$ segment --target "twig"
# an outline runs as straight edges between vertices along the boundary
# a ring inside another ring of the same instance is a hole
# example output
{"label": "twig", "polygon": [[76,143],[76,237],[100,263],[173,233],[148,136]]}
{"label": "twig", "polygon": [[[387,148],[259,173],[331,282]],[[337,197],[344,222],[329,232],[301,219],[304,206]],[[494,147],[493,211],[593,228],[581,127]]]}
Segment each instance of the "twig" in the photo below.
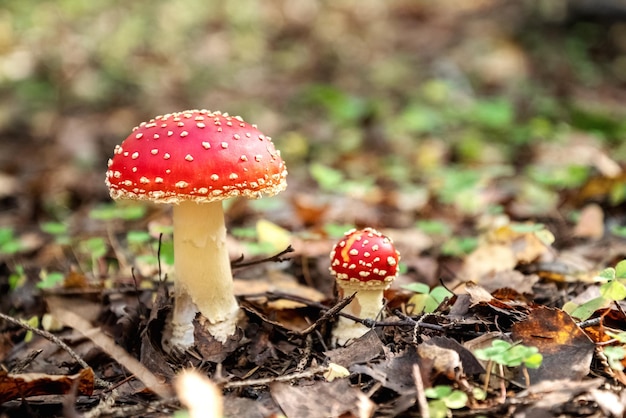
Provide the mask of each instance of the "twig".
{"label": "twig", "polygon": [[242,381],[228,382],[223,385],[224,388],[234,388],[252,386],[266,386],[275,382],[287,382],[293,380],[313,377],[317,374],[323,373],[328,370],[328,366],[321,366],[300,372],[284,375],[265,378],[244,380]]}
{"label": "twig", "polygon": [[430,414],[427,401],[424,390],[424,386],[419,365],[420,364],[415,363],[412,370],[413,372],[413,378],[416,389],[416,395],[421,418],[430,418]]}
{"label": "twig", "polygon": [[128,259],[124,253],[109,223],[106,228],[107,232],[107,236],[112,249],[118,262],[120,267],[120,271],[124,271],[129,265]]}
{"label": "twig", "polygon": [[356,293],[346,298],[341,300],[335,305],[329,309],[327,308],[323,315],[315,321],[315,322],[305,329],[296,333],[301,336],[306,336],[315,331],[320,324],[326,322],[332,317],[340,313],[343,308],[352,302],[356,294]]}
{"label": "twig", "polygon": [[[33,327],[25,322],[2,313],[0,313],[0,318],[15,325],[19,326],[40,336],[52,342],[64,350],[84,369],[90,368],[90,366],[74,351],[65,343],[55,335],[47,331]],[[110,388],[112,384],[97,377],[95,377],[94,382],[97,386],[105,388]]]}
{"label": "twig", "polygon": [[156,376],[146,367],[135,358],[130,355],[124,348],[116,344],[113,339],[104,334],[100,328],[95,327],[88,321],[77,314],[64,308],[65,307],[51,305],[50,308],[52,314],[65,325],[74,329],[90,340],[97,346],[133,374],[149,389],[160,397],[165,399],[171,397],[171,388],[161,379]]}
{"label": "twig", "polygon": [[421,320],[417,321],[409,316],[404,314],[399,310],[395,310],[394,314],[404,320],[402,321],[398,321],[390,323],[392,324],[394,323],[404,325],[409,325],[420,328],[423,328],[444,332],[450,327],[448,327],[436,324],[432,324],[423,322]]}
{"label": "twig", "polygon": [[603,317],[598,317],[594,318],[579,322],[576,325],[582,329],[592,326],[597,325],[601,323],[603,319]]}
{"label": "twig", "polygon": [[84,414],[84,418],[115,417],[120,417],[125,418],[133,416],[147,415],[150,412],[160,412],[164,410],[173,409],[172,405],[179,405],[178,397],[171,397],[169,398],[156,400],[148,403],[139,403],[135,405],[119,405],[115,403],[115,397],[111,397],[102,400],[99,405]]}
{"label": "twig", "polygon": [[305,330],[299,332],[299,335],[306,335],[315,330],[318,324],[335,315],[338,315],[362,324],[368,328],[381,327],[417,326],[421,328],[429,329],[441,332],[444,332],[451,327],[434,324],[415,321],[415,320],[399,311],[394,311],[395,314],[403,319],[402,321],[377,321],[370,319],[363,319],[340,311],[353,299],[349,298],[343,299],[335,305],[331,307],[325,305],[299,296],[280,292],[263,292],[265,293],[249,294],[239,296],[240,298],[249,299],[263,297],[272,301],[282,299],[297,302],[305,305],[326,312],[317,321]]}
{"label": "twig", "polygon": [[162,270],[161,255],[162,243],[163,233],[160,233],[158,239],[157,254],[158,274],[158,278],[160,282],[162,279]]}
{"label": "twig", "polygon": [[231,263],[231,268],[235,269],[236,268],[240,268],[247,267],[268,262],[282,262],[288,259],[282,258],[283,255],[290,253],[294,251],[293,247],[290,244],[287,248],[276,254],[272,256],[265,258],[248,262],[243,262],[244,257],[242,256],[232,262]]}

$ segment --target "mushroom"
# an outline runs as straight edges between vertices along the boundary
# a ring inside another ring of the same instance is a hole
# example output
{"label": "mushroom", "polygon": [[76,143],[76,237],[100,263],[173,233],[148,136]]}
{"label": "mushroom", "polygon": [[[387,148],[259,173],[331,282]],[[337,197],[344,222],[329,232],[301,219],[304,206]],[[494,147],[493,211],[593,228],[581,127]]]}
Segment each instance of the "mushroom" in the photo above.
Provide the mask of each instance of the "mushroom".
{"label": "mushroom", "polygon": [[[391,239],[373,228],[365,228],[361,230],[353,229],[345,233],[344,237],[334,246],[330,254],[331,265],[330,272],[334,275],[342,297],[349,296],[356,292],[355,297],[341,312],[363,319],[374,319],[382,315],[383,307],[383,293],[391,284],[398,274],[398,263],[401,255],[395,248]],[[344,345],[349,341],[360,337],[370,330],[363,324],[341,316],[332,332],[334,343]]]}
{"label": "mushroom", "polygon": [[163,337],[164,348],[169,352],[172,348],[185,349],[194,345],[194,319],[198,311],[202,314],[207,331],[218,341],[223,343],[235,332],[239,307],[234,295],[230,262],[226,245],[226,231],[221,200],[233,197],[261,198],[263,194],[271,196],[286,189],[286,167],[270,138],[259,131],[256,126],[244,122],[240,117],[206,110],[188,110],[159,116],[134,128],[132,133],[119,145],[115,147],[113,158],[109,160],[106,181],[112,199],[134,199],[173,204],[173,215],[175,264],[174,307],[171,320]]}

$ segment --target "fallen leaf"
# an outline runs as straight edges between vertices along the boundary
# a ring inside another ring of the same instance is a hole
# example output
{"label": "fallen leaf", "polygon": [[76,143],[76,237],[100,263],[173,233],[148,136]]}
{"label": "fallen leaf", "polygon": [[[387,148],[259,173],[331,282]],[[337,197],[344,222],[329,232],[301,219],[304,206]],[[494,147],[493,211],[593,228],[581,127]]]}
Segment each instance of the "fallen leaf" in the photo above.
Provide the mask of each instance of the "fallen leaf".
{"label": "fallen leaf", "polygon": [[417,352],[420,357],[432,361],[432,367],[436,374],[444,375],[451,380],[455,380],[456,376],[460,375],[463,371],[461,360],[458,352],[454,350],[439,346],[435,341],[434,343],[426,342],[417,346]]}
{"label": "fallen leaf", "polygon": [[13,399],[26,398],[31,396],[59,394],[67,394],[72,392],[76,386],[77,395],[92,395],[94,387],[94,374],[92,368],[84,368],[79,373],[72,375],[53,375],[38,373],[11,374],[0,370],[0,404]]}
{"label": "fallen leaf", "polygon": [[602,238],[604,234],[604,213],[602,209],[598,204],[593,203],[586,206],[581,210],[579,219],[574,229],[573,234],[575,237],[588,238],[594,240],[598,240]]}
{"label": "fallen leaf", "polygon": [[421,359],[415,349],[408,349],[395,353],[389,352],[385,358],[376,363],[355,365],[349,369],[353,372],[366,375],[381,383],[385,388],[390,389],[401,395],[409,395],[414,396],[416,391],[413,376],[409,371],[413,369],[413,365],[419,363]]}
{"label": "fallen leaf", "polygon": [[533,385],[518,394],[519,399],[527,399],[530,404],[525,410],[525,414],[518,416],[525,417],[549,417],[554,416],[554,409],[559,408],[565,404],[574,400],[579,395],[586,392],[592,391],[599,387],[604,383],[603,379],[596,379],[581,381],[574,381],[567,379],[547,379]]}
{"label": "fallen leaf", "polygon": [[484,276],[480,281],[480,285],[489,292],[493,292],[500,289],[507,288],[514,289],[521,294],[533,294],[533,286],[539,281],[539,277],[534,274],[524,274],[517,270],[509,270],[494,273],[493,275]]}
{"label": "fallen leaf", "polygon": [[330,362],[335,363],[348,368],[355,364],[361,363],[365,363],[379,356],[383,351],[383,344],[377,335],[374,331],[370,331],[365,334],[346,347],[342,347],[330,350],[324,352]]}
{"label": "fallen leaf", "polygon": [[472,353],[472,352],[455,340],[447,337],[439,336],[432,338],[424,343],[434,345],[441,348],[455,351],[459,356],[463,373],[466,375],[471,375],[484,373],[485,371],[481,364]]}
{"label": "fallen leaf", "polygon": [[484,277],[488,275],[503,271],[508,271],[514,269],[517,264],[517,260],[513,251],[509,246],[503,244],[493,243],[481,245],[477,248],[465,258],[463,268],[461,275],[462,279],[478,282]]}
{"label": "fallen leaf", "polygon": [[288,418],[307,418],[351,416],[361,418],[367,418],[373,415],[375,405],[359,390],[350,386],[349,379],[339,379],[332,382],[321,381],[305,382],[295,385],[289,383],[275,382],[270,385],[271,396],[278,404]]}
{"label": "fallen leaf", "polygon": [[287,230],[265,219],[257,220],[256,229],[259,244],[267,244],[273,253],[274,252],[282,251],[290,245],[292,240],[291,233]]}
{"label": "fallen leaf", "polygon": [[527,319],[518,322],[513,325],[511,338],[515,341],[520,341],[524,345],[537,347],[543,356],[543,361],[540,367],[536,369],[529,369],[530,381],[536,383],[546,380],[567,379],[574,381],[579,381],[589,373],[595,345],[588,336],[584,333],[567,313],[559,309],[540,306],[532,310]]}
{"label": "fallen leaf", "polygon": [[519,264],[528,264],[538,260],[552,260],[554,256],[551,245],[554,240],[553,234],[540,224],[524,223],[510,223],[498,226],[488,231],[483,235],[480,245],[465,258],[462,274],[463,279],[480,283],[482,279],[499,272],[512,270]]}

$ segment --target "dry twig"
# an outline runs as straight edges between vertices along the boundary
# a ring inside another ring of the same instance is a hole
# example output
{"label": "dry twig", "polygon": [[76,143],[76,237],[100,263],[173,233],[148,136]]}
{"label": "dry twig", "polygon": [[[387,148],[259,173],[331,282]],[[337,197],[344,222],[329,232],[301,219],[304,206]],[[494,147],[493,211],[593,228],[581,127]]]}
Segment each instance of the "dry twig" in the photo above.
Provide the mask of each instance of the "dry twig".
{"label": "dry twig", "polygon": [[[90,368],[90,366],[74,351],[64,342],[53,334],[47,331],[33,327],[22,321],[0,312],[0,318],[15,325],[19,326],[40,336],[50,341],[68,353],[83,369]],[[94,382],[98,387],[105,388],[109,388],[112,386],[110,382],[105,381],[99,378],[95,377]]]}

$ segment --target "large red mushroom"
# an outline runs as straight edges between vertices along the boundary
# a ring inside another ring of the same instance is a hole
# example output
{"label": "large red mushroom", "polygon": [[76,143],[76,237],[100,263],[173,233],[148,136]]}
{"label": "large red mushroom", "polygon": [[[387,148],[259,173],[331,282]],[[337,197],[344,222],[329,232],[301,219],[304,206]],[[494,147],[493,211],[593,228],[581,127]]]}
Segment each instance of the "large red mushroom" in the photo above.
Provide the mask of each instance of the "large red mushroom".
{"label": "large red mushroom", "polygon": [[[331,263],[330,271],[335,277],[341,297],[347,297],[356,292],[355,298],[341,311],[361,319],[374,319],[382,317],[383,311],[384,290],[388,289],[398,273],[398,263],[400,259],[400,254],[395,248],[391,239],[373,228],[365,228],[361,230],[353,229],[345,233],[344,237],[334,246],[330,254]],[[369,329],[361,323],[340,316],[333,332],[333,339],[336,344],[342,345],[365,334]]]}
{"label": "large red mushroom", "polygon": [[256,126],[244,122],[240,117],[206,110],[189,110],[163,115],[142,123],[115,149],[113,158],[109,160],[106,180],[112,199],[134,199],[173,204],[174,247],[175,259],[175,302],[171,321],[164,335],[163,342],[165,350],[190,348],[194,342],[194,319],[199,311],[204,318],[207,330],[217,341],[224,342],[235,332],[239,308],[233,293],[233,283],[226,242],[226,231],[222,206],[222,200],[234,197],[260,198],[263,194],[272,196],[286,188],[286,167],[270,138],[259,131]]}

